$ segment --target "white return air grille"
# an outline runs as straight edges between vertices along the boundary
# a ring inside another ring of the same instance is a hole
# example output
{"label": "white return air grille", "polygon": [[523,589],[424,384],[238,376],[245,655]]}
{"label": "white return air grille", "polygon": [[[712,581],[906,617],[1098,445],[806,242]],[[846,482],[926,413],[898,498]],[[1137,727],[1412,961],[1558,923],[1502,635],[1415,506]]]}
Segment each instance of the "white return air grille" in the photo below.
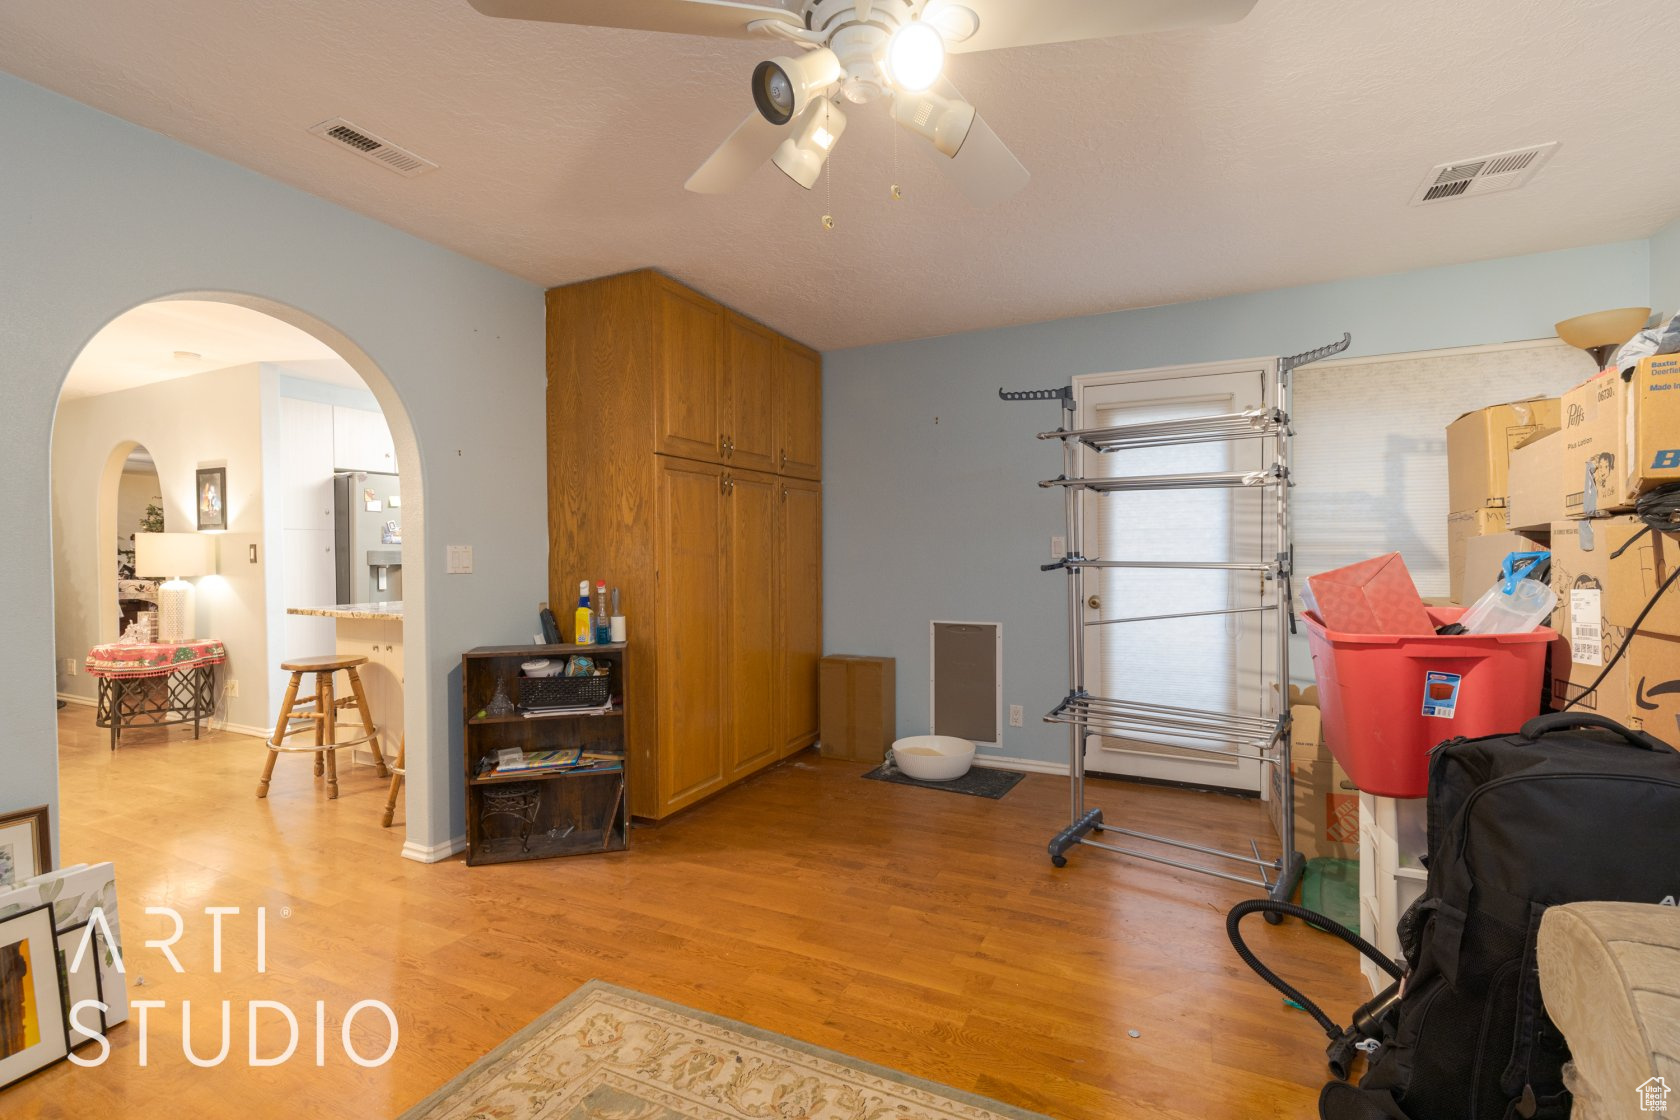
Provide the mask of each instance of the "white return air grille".
{"label": "white return air grille", "polygon": [[1425,177],[1412,200],[1412,204],[1416,205],[1514,189],[1523,185],[1539,170],[1558,148],[1558,141],[1436,166]]}
{"label": "white return air grille", "polygon": [[311,127],[308,131],[405,177],[413,177],[436,168],[436,164],[406,149],[391,143],[341,118],[333,118]]}

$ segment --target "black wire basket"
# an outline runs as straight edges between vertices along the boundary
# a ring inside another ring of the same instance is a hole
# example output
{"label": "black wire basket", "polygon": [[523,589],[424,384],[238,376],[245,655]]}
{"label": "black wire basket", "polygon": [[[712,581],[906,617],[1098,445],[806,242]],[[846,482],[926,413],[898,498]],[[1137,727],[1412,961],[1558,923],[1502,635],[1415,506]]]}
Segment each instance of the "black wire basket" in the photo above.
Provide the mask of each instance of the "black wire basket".
{"label": "black wire basket", "polygon": [[579,677],[517,677],[518,707],[528,710],[546,708],[591,708],[607,706],[612,696],[610,673]]}

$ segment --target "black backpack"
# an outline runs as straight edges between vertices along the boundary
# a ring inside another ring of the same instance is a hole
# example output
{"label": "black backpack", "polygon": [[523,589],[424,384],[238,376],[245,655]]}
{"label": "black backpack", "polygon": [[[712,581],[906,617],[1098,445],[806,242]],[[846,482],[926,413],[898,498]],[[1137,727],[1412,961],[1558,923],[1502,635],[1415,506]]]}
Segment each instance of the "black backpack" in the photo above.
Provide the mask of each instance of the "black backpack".
{"label": "black backpack", "polygon": [[1599,715],[1563,711],[1529,720],[1519,734],[1449,740],[1435,749],[1428,784],[1428,883],[1424,894],[1402,917],[1399,930],[1407,974],[1393,1035],[1378,1048],[1358,1088],[1337,1081],[1326,1086],[1319,1101],[1323,1120],[1510,1120],[1558,1120],[1569,1115],[1570,1097],[1561,1080],[1569,1049],[1542,1006],[1535,953],[1541,916],[1550,905],[1591,900],[1657,903],[1680,894],[1680,751]]}

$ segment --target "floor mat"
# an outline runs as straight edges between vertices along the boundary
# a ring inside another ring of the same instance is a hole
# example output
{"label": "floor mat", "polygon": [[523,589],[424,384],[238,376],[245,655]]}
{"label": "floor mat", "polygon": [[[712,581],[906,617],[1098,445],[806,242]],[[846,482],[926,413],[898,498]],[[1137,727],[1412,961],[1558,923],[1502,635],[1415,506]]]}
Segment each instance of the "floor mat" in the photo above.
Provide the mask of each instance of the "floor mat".
{"label": "floor mat", "polygon": [[1314,858],[1306,862],[1301,888],[1301,905],[1355,930],[1359,929],[1359,865],[1357,860],[1345,860],[1330,858]]}
{"label": "floor mat", "polygon": [[882,781],[928,789],[945,791],[992,799],[1000,799],[1018,784],[1024,775],[1020,772],[998,770],[975,766],[960,778],[943,782],[927,782],[908,777],[895,768],[889,772],[884,764],[862,775],[866,779]]}

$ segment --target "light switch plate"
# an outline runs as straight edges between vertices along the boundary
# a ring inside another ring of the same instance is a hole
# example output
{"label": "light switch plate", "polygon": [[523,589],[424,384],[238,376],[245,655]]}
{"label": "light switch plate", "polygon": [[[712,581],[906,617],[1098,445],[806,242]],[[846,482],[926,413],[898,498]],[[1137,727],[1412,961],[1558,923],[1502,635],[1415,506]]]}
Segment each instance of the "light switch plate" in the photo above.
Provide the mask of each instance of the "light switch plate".
{"label": "light switch plate", "polygon": [[473,570],[473,561],[472,546],[462,545],[448,545],[446,552],[446,574],[470,574]]}
{"label": "light switch plate", "polygon": [[1058,535],[1051,538],[1050,554],[1053,559],[1060,559],[1066,555],[1066,538]]}

